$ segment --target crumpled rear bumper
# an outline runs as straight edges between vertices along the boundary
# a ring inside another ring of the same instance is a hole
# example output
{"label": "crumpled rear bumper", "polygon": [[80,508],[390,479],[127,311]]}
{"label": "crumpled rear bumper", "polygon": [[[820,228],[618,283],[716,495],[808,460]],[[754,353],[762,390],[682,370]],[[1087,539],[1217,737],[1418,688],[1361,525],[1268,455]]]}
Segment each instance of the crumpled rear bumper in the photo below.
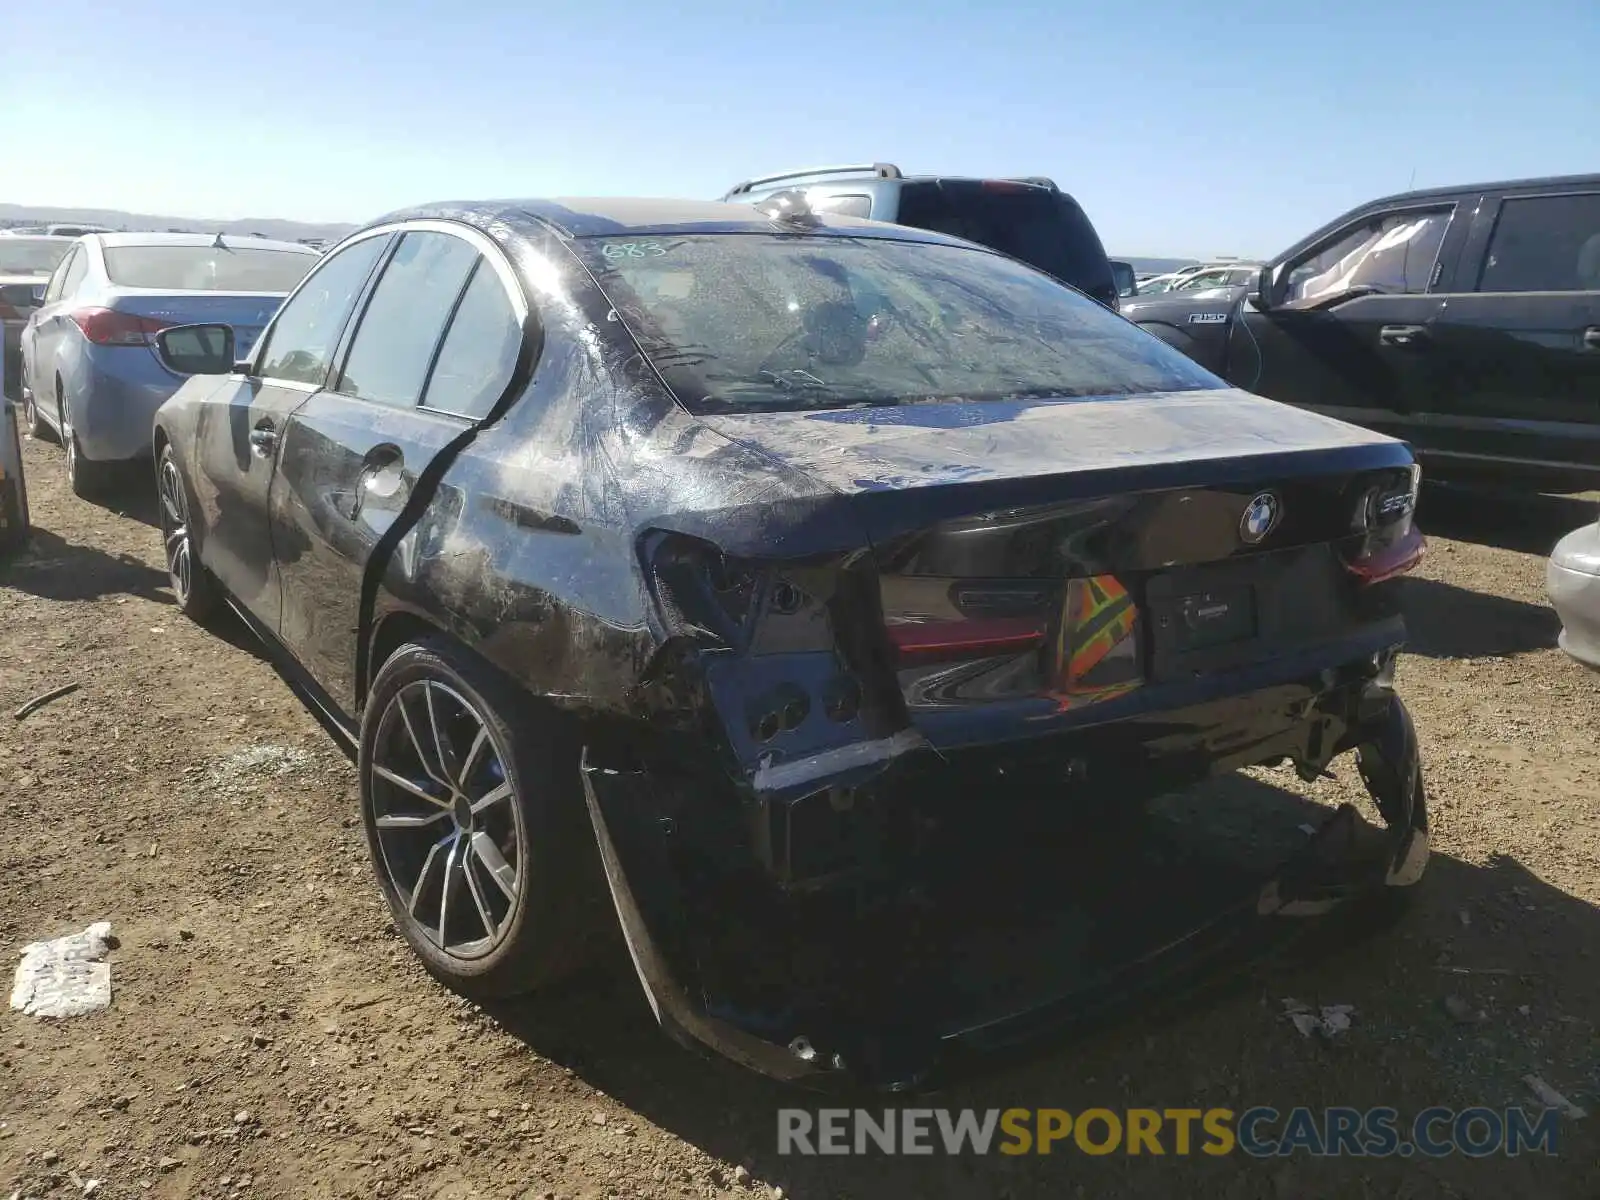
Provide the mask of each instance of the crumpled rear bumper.
{"label": "crumpled rear bumper", "polygon": [[[865,1087],[892,1090],[922,1087],[968,1063],[1098,1018],[1224,962],[1236,961],[1407,888],[1421,877],[1428,854],[1427,820],[1415,734],[1404,706],[1391,691],[1370,688],[1356,707],[1362,720],[1345,731],[1331,753],[1358,748],[1361,775],[1388,824],[1384,830],[1366,822],[1349,805],[1337,811],[1269,876],[1214,906],[1165,905],[1178,933],[1129,946],[1125,959],[1099,957],[1079,975],[1032,971],[1059,946],[1081,949],[1094,939],[1093,926],[1065,907],[1051,926],[1053,940],[1032,941],[1041,925],[1014,929],[974,922],[981,935],[969,940],[960,954],[930,970],[916,961],[915,935],[890,924],[877,961],[839,952],[840,979],[824,1001],[812,998],[787,1006],[781,987],[764,1004],[730,994],[728,971],[706,961],[704,925],[745,923],[750,914],[738,906],[719,909],[690,901],[696,869],[674,851],[674,821],[660,805],[660,784],[647,773],[584,762],[585,793],[606,874],[632,960],[656,1017],[671,1035],[779,1079],[821,1088]],[[781,938],[764,947],[759,935],[740,940],[746,965],[795,953]],[[862,929],[847,918],[818,928],[824,958],[834,937],[842,946]],[[946,988],[964,992],[962,1004],[947,1004],[936,994]],[[992,993],[972,978],[986,972],[997,977]],[[1007,973],[1029,980],[1010,987]],[[887,772],[914,769],[897,761]]]}

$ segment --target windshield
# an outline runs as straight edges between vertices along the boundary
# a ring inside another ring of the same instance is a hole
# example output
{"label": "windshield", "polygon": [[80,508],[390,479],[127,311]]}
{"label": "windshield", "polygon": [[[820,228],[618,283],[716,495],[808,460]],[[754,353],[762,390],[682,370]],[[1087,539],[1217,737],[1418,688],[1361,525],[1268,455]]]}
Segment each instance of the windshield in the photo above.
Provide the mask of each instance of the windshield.
{"label": "windshield", "polygon": [[113,285],[180,291],[290,292],[319,260],[317,253],[267,249],[259,247],[220,247],[205,245],[128,245],[107,247],[104,252],[108,276]]}
{"label": "windshield", "polygon": [[49,276],[72,245],[71,240],[39,237],[0,237],[0,274]]}
{"label": "windshield", "polygon": [[754,411],[1044,396],[1106,396],[1227,386],[1187,357],[1085,297],[1022,264],[980,250],[888,239],[724,234],[650,239],[585,239],[575,243],[623,321],[683,404],[694,412]]}

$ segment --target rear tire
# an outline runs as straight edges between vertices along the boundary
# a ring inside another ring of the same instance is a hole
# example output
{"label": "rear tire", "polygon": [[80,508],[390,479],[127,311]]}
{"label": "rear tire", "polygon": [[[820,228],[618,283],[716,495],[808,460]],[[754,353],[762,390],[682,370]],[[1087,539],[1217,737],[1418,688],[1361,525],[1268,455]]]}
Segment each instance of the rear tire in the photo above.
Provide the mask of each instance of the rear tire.
{"label": "rear tire", "polygon": [[362,715],[358,763],[363,823],[378,880],[398,930],[431,973],[453,989],[479,999],[513,996],[550,985],[574,973],[591,959],[601,906],[599,856],[581,792],[577,739],[563,735],[557,714],[541,714],[526,696],[488,667],[441,639],[404,644],[380,667]]}
{"label": "rear tire", "polygon": [[44,440],[51,436],[51,429],[40,416],[32,390],[28,389],[23,404],[23,416],[25,429],[28,434],[37,440]]}
{"label": "rear tire", "polygon": [[215,578],[201,563],[193,540],[190,513],[189,492],[172,446],[169,442],[163,446],[157,464],[159,518],[169,576],[178,608],[188,618],[198,623],[210,616],[221,603],[221,589]]}
{"label": "rear tire", "polygon": [[61,441],[65,451],[68,481],[74,494],[85,499],[93,499],[103,490],[105,473],[103,465],[87,460],[83,455],[71,422],[70,411],[65,397],[61,395],[61,387],[59,379],[57,385],[61,417]]}

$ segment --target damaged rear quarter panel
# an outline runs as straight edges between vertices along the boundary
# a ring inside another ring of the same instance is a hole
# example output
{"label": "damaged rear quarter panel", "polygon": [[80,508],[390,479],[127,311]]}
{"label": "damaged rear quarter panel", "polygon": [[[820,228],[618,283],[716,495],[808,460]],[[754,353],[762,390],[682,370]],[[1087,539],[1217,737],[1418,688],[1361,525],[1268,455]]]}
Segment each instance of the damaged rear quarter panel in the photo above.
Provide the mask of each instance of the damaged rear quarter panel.
{"label": "damaged rear quarter panel", "polygon": [[662,641],[640,564],[640,540],[651,530],[671,531],[711,543],[728,554],[817,554],[859,548],[863,540],[836,495],[767,455],[728,440],[681,410],[637,351],[590,278],[554,237],[537,234],[505,240],[544,328],[544,350],[525,391],[479,432],[442,475],[435,495],[384,566],[370,626],[381,644],[388,621],[407,614],[448,631],[534,693],[578,710],[621,716],[639,716],[641,679]]}

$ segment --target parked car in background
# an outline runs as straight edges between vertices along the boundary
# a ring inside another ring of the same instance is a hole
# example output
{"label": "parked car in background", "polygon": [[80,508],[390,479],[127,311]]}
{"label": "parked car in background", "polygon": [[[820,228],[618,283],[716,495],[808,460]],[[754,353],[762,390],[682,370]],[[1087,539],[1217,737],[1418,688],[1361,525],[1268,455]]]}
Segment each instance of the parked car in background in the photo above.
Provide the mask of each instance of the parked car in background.
{"label": "parked car in background", "polygon": [[51,434],[63,441],[70,483],[79,494],[91,494],[115,464],[149,455],[151,420],[157,408],[182,382],[157,357],[150,337],[162,328],[199,321],[222,321],[234,329],[238,345],[247,348],[286,295],[318,259],[317,253],[295,243],[156,233],[87,235],[77,240],[56,268],[21,336],[24,421],[36,437]]}
{"label": "parked car in background", "polygon": [[937,231],[996,249],[1037,267],[1114,309],[1118,304],[1118,288],[1099,235],[1078,203],[1048,178],[984,179],[928,175],[908,176],[892,163],[812,168],[759,177],[737,184],[723,197],[724,201],[757,204],[783,190],[801,190],[812,209]]}
{"label": "parked car in background", "polygon": [[1172,275],[1161,287],[1139,284],[1136,294],[1123,300],[1121,310],[1125,316],[1137,323],[1142,320],[1141,313],[1148,311],[1165,312],[1174,298],[1180,297],[1185,301],[1223,297],[1239,298],[1253,284],[1259,272],[1259,264],[1206,268]]}
{"label": "parked car in background", "polygon": [[86,234],[114,234],[117,230],[109,229],[105,226],[78,226],[78,224],[53,224],[53,226],[45,226],[45,233],[53,237],[82,237]]}
{"label": "parked car in background", "polygon": [[1159,304],[1142,304],[1129,317],[1243,388],[1408,439],[1432,477],[1505,482],[1547,491],[1577,492],[1600,484],[1600,174],[1430,189],[1381,199],[1346,213],[1270,261],[1245,296],[1192,297],[1173,291]]}
{"label": "parked car in background", "polygon": [[7,396],[20,387],[20,343],[22,331],[42,295],[44,285],[72,244],[72,239],[45,235],[7,237],[0,240],[0,322],[3,326],[5,384]]}
{"label": "parked car in background", "polygon": [[1570,533],[1557,544],[1547,565],[1547,593],[1563,624],[1558,643],[1573,659],[1600,671],[1600,519]]}
{"label": "parked car in background", "polygon": [[[1240,392],[1071,288],[1012,258],[941,234],[811,211],[788,194],[756,206],[624,199],[459,203],[392,214],[336,245],[285,302],[242,364],[227,324],[166,329],[155,339],[170,368],[195,372],[154,420],[162,532],[177,604],[192,617],[225,600],[267,639],[357,751],[361,812],[377,877],[398,928],[431,973],[477,997],[523,994],[567,973],[618,919],[652,1010],[668,1030],[786,1079],[850,1077],[887,1087],[922,1080],[940,1057],[1035,1036],[1101,1001],[1160,986],[1238,936],[1302,931],[1309,916],[1410,895],[1428,856],[1417,741],[1391,678],[1404,627],[1394,580],[1420,557],[1412,457],[1401,442]],[[1345,807],[1291,847],[1287,865],[1166,906],[1139,895],[1143,925],[1062,861],[1107,815],[1232,767],[1288,759],[1309,779],[1354,748],[1386,829]]]}

